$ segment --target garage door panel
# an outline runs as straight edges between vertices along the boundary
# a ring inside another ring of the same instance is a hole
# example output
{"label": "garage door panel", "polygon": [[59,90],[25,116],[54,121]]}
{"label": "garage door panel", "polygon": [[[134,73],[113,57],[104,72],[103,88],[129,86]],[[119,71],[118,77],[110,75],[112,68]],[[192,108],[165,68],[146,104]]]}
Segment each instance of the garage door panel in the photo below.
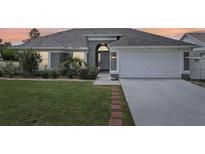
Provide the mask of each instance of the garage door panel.
{"label": "garage door panel", "polygon": [[161,53],[154,52],[156,53],[145,52],[141,53],[137,52],[121,52],[119,53],[120,63],[120,68],[119,73],[121,78],[180,78],[180,74],[179,70],[180,66],[180,53],[172,52],[168,52],[164,53],[160,52]]}

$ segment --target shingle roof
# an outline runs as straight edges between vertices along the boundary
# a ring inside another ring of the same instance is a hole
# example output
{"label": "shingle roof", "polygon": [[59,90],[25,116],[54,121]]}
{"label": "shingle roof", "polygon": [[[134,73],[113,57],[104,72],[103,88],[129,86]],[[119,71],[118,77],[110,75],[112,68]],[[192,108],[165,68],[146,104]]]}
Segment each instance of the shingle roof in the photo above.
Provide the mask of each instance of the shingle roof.
{"label": "shingle roof", "polygon": [[123,28],[91,28],[85,29],[87,28],[83,29],[73,29],[48,35],[47,36],[43,36],[29,42],[25,42],[24,44],[16,46],[16,48],[62,48],[66,49],[73,48],[77,49],[82,48],[87,48],[88,46],[87,41],[88,43],[86,36],[95,35],[105,35],[110,36],[114,35],[121,36],[119,40],[116,41],[109,44],[109,46],[113,46],[111,47],[118,46],[190,46],[191,44],[183,42],[184,41],[176,40],[160,36],[149,33],[143,32],[135,29]]}
{"label": "shingle roof", "polygon": [[205,33],[203,32],[204,33],[200,32],[202,33],[198,32],[197,32],[195,33],[186,33],[187,35],[191,35],[190,36],[195,38],[199,40],[200,41],[205,43]]}

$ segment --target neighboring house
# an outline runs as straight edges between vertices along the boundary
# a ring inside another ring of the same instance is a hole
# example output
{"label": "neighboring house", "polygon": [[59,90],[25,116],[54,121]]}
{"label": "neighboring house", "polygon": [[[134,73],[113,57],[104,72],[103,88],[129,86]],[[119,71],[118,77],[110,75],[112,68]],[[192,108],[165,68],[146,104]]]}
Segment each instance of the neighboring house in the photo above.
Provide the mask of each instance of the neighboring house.
{"label": "neighboring house", "polygon": [[198,47],[194,48],[190,54],[191,55],[187,55],[189,59],[190,65],[190,78],[193,79],[200,79],[204,80],[205,78],[205,33],[186,33],[181,39],[182,41],[198,45]]}
{"label": "neighboring house", "polygon": [[90,66],[97,66],[100,71],[109,71],[112,77],[119,78],[180,78],[187,73],[187,65],[184,60],[185,53],[190,52],[195,45],[178,40],[176,40],[160,36],[144,32],[135,29],[113,28],[102,28],[94,29],[88,28],[90,29],[73,29],[41,37],[18,46],[15,47],[20,50],[30,48],[41,52],[43,59],[43,63],[48,65],[48,69],[59,65],[70,53],[74,57],[78,57],[84,60]]}

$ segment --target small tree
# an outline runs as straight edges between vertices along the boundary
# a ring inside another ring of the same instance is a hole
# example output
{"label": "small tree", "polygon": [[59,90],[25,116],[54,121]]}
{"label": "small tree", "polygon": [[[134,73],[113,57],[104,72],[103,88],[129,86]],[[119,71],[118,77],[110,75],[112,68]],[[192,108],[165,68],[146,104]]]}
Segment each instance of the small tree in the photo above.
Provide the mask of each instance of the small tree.
{"label": "small tree", "polygon": [[4,47],[2,50],[1,55],[4,61],[5,60],[12,60],[13,61],[18,60],[17,53],[18,52],[14,49],[8,48],[9,47]]}
{"label": "small tree", "polygon": [[3,58],[3,51],[9,49],[7,48],[12,46],[11,43],[12,42],[4,42],[4,44],[2,39],[0,39],[0,58]]}
{"label": "small tree", "polygon": [[38,29],[34,28],[29,32],[30,41],[31,40],[33,40],[39,37],[40,35],[40,33]]}
{"label": "small tree", "polygon": [[11,47],[11,45],[12,47],[11,42],[4,42],[4,46],[7,47]]}
{"label": "small tree", "polygon": [[31,74],[38,69],[39,63],[43,61],[42,60],[41,56],[39,52],[36,52],[31,49],[27,50],[25,50],[21,53],[19,53],[19,59],[20,65],[23,71]]}
{"label": "small tree", "polygon": [[2,41],[3,41],[0,37],[0,61],[2,57],[2,52],[3,46]]}

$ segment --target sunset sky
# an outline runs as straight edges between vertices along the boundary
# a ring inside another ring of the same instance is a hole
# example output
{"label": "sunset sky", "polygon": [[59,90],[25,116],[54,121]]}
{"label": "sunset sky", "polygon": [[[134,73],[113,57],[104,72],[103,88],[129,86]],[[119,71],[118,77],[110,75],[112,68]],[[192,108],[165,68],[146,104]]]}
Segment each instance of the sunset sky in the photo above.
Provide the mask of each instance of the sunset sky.
{"label": "sunset sky", "polygon": [[[142,28],[138,30],[140,30],[156,34],[172,38],[179,39],[184,33],[191,32],[205,32],[205,28],[146,28],[144,29]],[[27,39],[28,38],[28,34],[30,30],[30,28],[0,28],[0,37],[4,42],[7,41],[12,42],[12,44],[18,44],[23,40]],[[40,30],[41,36],[57,32],[62,31],[67,29],[69,28],[37,28]]]}

